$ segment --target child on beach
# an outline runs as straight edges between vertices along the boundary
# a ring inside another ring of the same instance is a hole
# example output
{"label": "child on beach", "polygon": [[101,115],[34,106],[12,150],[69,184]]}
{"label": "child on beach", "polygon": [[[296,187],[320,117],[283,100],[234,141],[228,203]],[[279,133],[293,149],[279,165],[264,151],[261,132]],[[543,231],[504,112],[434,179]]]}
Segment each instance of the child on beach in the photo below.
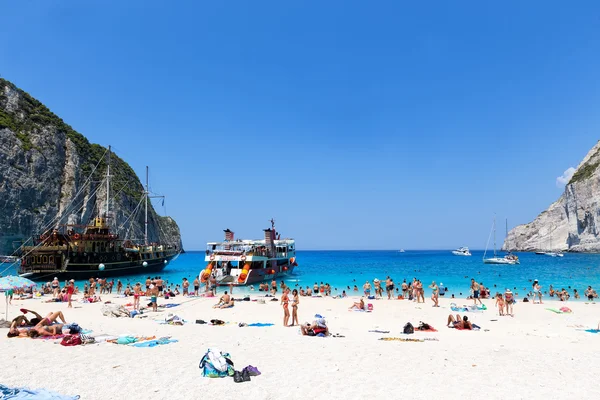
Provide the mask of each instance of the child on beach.
{"label": "child on beach", "polygon": [[504,300],[501,294],[497,292],[496,297],[496,301],[495,305],[498,309],[499,314],[500,316],[504,316]]}

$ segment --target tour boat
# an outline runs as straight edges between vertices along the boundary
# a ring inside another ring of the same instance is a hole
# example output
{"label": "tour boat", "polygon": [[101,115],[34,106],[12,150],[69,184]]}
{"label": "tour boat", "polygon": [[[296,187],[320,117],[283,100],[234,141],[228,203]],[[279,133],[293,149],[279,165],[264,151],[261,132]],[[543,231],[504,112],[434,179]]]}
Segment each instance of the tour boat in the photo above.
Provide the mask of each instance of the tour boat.
{"label": "tour boat", "polygon": [[[168,263],[179,255],[180,251],[175,244],[149,242],[147,227],[148,227],[148,168],[146,168],[146,186],[135,212],[140,212],[143,200],[145,208],[144,242],[127,238],[128,234],[121,235],[122,226],[114,232],[108,222],[114,220],[113,213],[109,210],[110,176],[110,146],[108,150],[107,173],[105,178],[106,188],[106,209],[101,216],[96,216],[89,224],[81,225],[66,224],[62,225],[58,224],[46,230],[40,235],[32,238],[33,244],[20,246],[21,262],[18,272],[20,276],[36,280],[50,280],[54,277],[60,279],[88,279],[92,277],[105,277],[153,273],[163,270]],[[129,218],[134,221],[133,215]]]}
{"label": "tour boat", "polygon": [[264,240],[242,240],[234,238],[234,232],[228,229],[224,230],[225,234],[225,240],[221,242],[208,242],[205,258],[207,265],[199,274],[201,282],[206,283],[213,275],[218,285],[225,286],[233,285],[240,286],[248,285],[263,281],[282,278],[291,274],[297,265],[296,256],[295,239],[280,238],[275,228],[274,220],[271,218],[271,228],[264,230]]}

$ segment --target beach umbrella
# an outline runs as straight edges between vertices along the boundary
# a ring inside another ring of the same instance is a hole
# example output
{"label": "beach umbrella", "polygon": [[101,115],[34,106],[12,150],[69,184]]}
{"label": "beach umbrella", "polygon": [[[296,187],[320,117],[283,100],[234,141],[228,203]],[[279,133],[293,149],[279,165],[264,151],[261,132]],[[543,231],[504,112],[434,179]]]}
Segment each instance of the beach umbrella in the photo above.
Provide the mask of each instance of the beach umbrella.
{"label": "beach umbrella", "polygon": [[0,291],[5,291],[6,305],[5,320],[9,321],[8,320],[8,308],[10,292],[11,290],[20,289],[30,288],[38,285],[29,279],[18,276],[7,276],[0,278]]}

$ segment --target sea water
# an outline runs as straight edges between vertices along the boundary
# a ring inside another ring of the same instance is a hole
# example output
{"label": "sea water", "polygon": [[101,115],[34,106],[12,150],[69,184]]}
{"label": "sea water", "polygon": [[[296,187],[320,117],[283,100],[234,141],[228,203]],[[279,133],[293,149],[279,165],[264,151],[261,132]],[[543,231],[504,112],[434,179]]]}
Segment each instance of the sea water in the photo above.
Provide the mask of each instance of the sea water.
{"label": "sea water", "polygon": [[[564,288],[568,290],[573,301],[573,289],[577,289],[582,297],[588,285],[600,290],[600,254],[566,254],[562,257],[553,257],[528,253],[517,253],[521,263],[516,265],[505,265],[483,264],[483,251],[472,251],[473,255],[469,257],[453,255],[450,250],[430,251],[407,250],[403,253],[396,251],[297,251],[297,266],[292,275],[282,279],[289,287],[312,287],[316,283],[329,283],[332,288],[332,295],[341,294],[344,289],[348,295],[357,295],[352,289],[355,284],[359,287],[359,295],[366,280],[372,282],[376,278],[384,281],[390,275],[398,288],[404,279],[408,282],[415,278],[420,279],[426,288],[433,281],[448,288],[447,296],[466,297],[469,293],[470,282],[472,278],[490,288],[491,293],[502,292],[508,287],[522,298],[531,289],[533,280],[537,278],[542,286],[542,290],[547,292],[550,284],[556,290]],[[204,252],[191,251],[181,255],[167,266],[159,275],[171,284],[180,284],[185,276],[192,283],[194,279],[206,265]],[[120,279],[124,285],[139,282],[143,285],[148,274],[124,276]],[[252,293],[249,287],[235,287],[234,293]],[[83,288],[83,280],[76,285]],[[219,292],[229,289],[219,287]],[[3,274],[13,273],[17,271],[8,271]],[[153,273],[149,276],[154,277],[158,273]],[[254,292],[258,293],[257,283]],[[431,291],[426,289],[427,295]]]}

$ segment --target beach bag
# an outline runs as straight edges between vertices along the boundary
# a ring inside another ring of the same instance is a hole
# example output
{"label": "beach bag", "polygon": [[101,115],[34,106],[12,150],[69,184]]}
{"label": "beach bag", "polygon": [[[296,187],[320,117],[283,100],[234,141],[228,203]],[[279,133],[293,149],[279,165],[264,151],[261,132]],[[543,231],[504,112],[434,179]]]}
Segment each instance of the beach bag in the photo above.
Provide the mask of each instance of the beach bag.
{"label": "beach bag", "polygon": [[65,326],[69,331],[70,334],[79,334],[81,331],[81,329],[77,323],[72,323]]}
{"label": "beach bag", "polygon": [[403,331],[403,333],[406,334],[413,334],[414,332],[414,326],[409,322],[404,326]]}
{"label": "beach bag", "polygon": [[368,303],[367,306],[367,311],[373,311],[373,305],[372,303]]}
{"label": "beach bag", "polygon": [[81,345],[82,343],[81,339],[79,335],[66,335],[62,340],[60,344],[64,346],[72,346]]}
{"label": "beach bag", "polygon": [[202,375],[205,377],[215,378],[220,377],[233,376],[234,372],[233,363],[228,353],[223,353],[217,350],[212,350],[210,348],[200,361],[199,368],[202,369]]}

